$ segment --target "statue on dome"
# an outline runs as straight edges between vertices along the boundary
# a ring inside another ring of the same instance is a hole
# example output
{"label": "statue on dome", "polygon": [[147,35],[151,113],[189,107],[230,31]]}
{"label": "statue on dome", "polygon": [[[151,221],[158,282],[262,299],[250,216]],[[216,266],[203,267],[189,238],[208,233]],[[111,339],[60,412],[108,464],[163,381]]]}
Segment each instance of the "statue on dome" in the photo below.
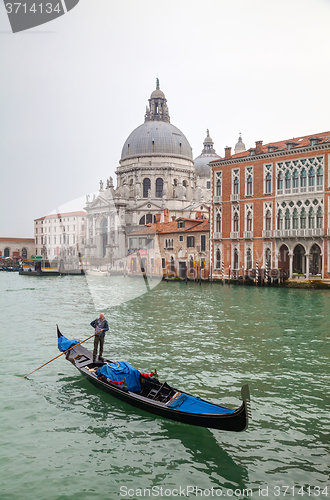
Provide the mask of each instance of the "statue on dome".
{"label": "statue on dome", "polygon": [[103,182],[101,179],[99,183],[100,185],[100,191],[104,190],[103,189]]}

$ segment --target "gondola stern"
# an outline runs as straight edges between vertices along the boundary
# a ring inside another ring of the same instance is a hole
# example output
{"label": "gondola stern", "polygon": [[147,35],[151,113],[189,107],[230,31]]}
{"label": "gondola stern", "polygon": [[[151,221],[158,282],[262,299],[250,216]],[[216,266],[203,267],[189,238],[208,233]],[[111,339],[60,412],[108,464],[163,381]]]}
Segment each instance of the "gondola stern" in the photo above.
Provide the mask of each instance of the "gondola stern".
{"label": "gondola stern", "polygon": [[249,385],[247,384],[246,384],[242,386],[241,390],[241,394],[243,402],[245,407],[246,425],[245,430],[248,426],[248,420],[252,418],[252,414],[251,410]]}

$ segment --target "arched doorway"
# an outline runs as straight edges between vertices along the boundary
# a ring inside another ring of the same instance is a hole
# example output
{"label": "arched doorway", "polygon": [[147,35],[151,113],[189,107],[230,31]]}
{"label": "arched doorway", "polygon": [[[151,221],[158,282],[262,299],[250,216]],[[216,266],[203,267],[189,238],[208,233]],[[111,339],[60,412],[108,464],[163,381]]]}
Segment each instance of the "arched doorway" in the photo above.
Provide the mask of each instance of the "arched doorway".
{"label": "arched doorway", "polygon": [[306,262],[305,251],[304,247],[300,244],[299,244],[294,248],[293,257],[293,273],[302,274],[306,273]]}
{"label": "arched doorway", "polygon": [[316,244],[314,244],[311,249],[310,252],[310,265],[309,272],[311,275],[315,275],[323,273],[322,272],[322,262],[321,251],[320,247]]}
{"label": "arched doorway", "polygon": [[4,257],[9,257],[10,255],[10,249],[9,248],[5,248],[4,251]]}
{"label": "arched doorway", "polygon": [[106,247],[108,243],[108,222],[106,217],[103,221],[102,228],[102,256],[105,257],[106,255]]}
{"label": "arched doorway", "polygon": [[284,244],[283,243],[279,250],[278,268],[282,270],[287,271],[289,270],[289,251],[288,247]]}

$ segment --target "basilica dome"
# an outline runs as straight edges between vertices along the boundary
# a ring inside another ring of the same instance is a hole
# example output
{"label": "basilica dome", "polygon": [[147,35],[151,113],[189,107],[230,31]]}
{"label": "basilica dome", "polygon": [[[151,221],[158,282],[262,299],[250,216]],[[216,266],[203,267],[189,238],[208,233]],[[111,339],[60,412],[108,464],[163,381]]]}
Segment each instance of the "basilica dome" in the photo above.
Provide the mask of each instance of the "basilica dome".
{"label": "basilica dome", "polygon": [[197,176],[207,178],[211,178],[211,168],[208,166],[209,162],[220,158],[216,153],[213,147],[214,144],[211,137],[209,135],[209,130],[207,130],[207,136],[205,139],[203,144],[204,146],[203,150],[200,156],[197,157],[194,161],[195,172]]}
{"label": "basilica dome", "polygon": [[125,142],[122,150],[121,161],[136,157],[164,156],[184,158],[193,161],[192,149],[187,139],[180,130],[170,123],[170,119],[167,105],[167,101],[164,94],[159,87],[159,80],[157,79],[156,89],[152,93],[149,100],[149,107],[147,106],[145,117],[145,122],[134,130],[129,136]]}

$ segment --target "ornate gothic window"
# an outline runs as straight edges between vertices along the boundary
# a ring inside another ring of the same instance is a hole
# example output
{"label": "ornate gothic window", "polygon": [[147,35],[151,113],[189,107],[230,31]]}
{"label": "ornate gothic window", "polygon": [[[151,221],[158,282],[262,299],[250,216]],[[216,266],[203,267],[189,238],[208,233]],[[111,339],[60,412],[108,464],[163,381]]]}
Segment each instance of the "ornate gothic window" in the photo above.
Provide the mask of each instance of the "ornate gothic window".
{"label": "ornate gothic window", "polygon": [[219,269],[221,268],[221,254],[219,249],[217,249],[216,254],[216,268]]}
{"label": "ornate gothic window", "polygon": [[277,223],[277,229],[279,230],[283,230],[283,214],[281,208],[278,212]]}
{"label": "ornate gothic window", "polygon": [[236,248],[234,249],[233,262],[233,269],[237,270],[238,268],[238,249]]}
{"label": "ornate gothic window", "polygon": [[271,231],[271,211],[269,210],[268,209],[266,213],[265,224],[265,229],[269,231],[270,229]]}
{"label": "ornate gothic window", "polygon": [[246,269],[252,269],[252,253],[251,248],[249,248],[247,249],[246,258]]}
{"label": "ornate gothic window", "polygon": [[270,248],[267,248],[265,252],[265,264],[267,264],[268,268],[271,268],[271,252]]}
{"label": "ornate gothic window", "polygon": [[299,225],[298,212],[296,208],[295,208],[293,212],[292,227],[294,229],[298,229]]}
{"label": "ornate gothic window", "polygon": [[287,170],[285,174],[285,189],[291,189],[291,174],[289,170]]}
{"label": "ornate gothic window", "polygon": [[265,192],[266,194],[270,194],[271,192],[271,174],[269,171],[266,176],[265,183]]}
{"label": "ornate gothic window", "polygon": [[302,229],[306,229],[306,211],[304,207],[303,207],[300,214],[300,228]]}
{"label": "ornate gothic window", "polygon": [[298,188],[299,186],[299,178],[297,169],[295,169],[293,173],[293,183],[292,187],[294,188]]}
{"label": "ornate gothic window", "polygon": [[216,194],[217,196],[221,196],[222,192],[221,179],[220,175],[217,179],[216,188]]}
{"label": "ornate gothic window", "polygon": [[308,186],[310,187],[314,187],[315,185],[315,171],[313,167],[311,167],[309,171],[308,180]]}
{"label": "ornate gothic window", "polygon": [[237,212],[235,212],[233,219],[233,230],[234,232],[238,232],[239,230],[239,216]]}
{"label": "ornate gothic window", "polygon": [[151,187],[151,182],[149,178],[145,178],[143,181],[143,197],[146,198],[148,197],[149,191]]}
{"label": "ornate gothic window", "polygon": [[219,213],[217,213],[216,220],[216,232],[221,232],[221,214]]}
{"label": "ornate gothic window", "polygon": [[321,209],[320,205],[317,211],[317,228],[323,228],[323,218],[322,207]]}
{"label": "ornate gothic window", "polygon": [[320,166],[317,171],[317,186],[323,186],[323,168]]}
{"label": "ornate gothic window", "polygon": [[252,213],[250,210],[247,214],[246,225],[246,230],[248,231],[252,231]]}
{"label": "ornate gothic window", "polygon": [[252,196],[253,192],[253,182],[252,175],[249,175],[247,179],[247,196]]}
{"label": "ornate gothic window", "polygon": [[305,188],[307,184],[306,179],[306,170],[304,167],[301,171],[300,180],[300,186],[301,188]]}
{"label": "ornate gothic window", "polygon": [[288,208],[285,213],[285,228],[286,230],[290,229],[290,213]]}
{"label": "ornate gothic window", "polygon": [[311,206],[309,211],[308,218],[308,225],[309,229],[313,229],[315,226],[315,220],[314,211],[312,207]]}
{"label": "ornate gothic window", "polygon": [[283,173],[281,171],[278,173],[277,182],[277,188],[278,190],[282,190],[283,188]]}

